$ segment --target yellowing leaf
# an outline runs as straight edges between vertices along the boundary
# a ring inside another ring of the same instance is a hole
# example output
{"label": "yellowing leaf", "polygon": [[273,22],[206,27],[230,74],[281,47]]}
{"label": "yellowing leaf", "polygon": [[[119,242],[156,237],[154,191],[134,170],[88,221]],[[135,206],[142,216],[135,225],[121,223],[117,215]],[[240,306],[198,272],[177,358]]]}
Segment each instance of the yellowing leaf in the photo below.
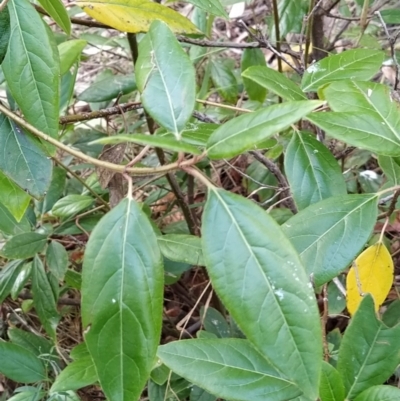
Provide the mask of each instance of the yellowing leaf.
{"label": "yellowing leaf", "polygon": [[375,305],[376,312],[385,300],[391,288],[393,281],[393,276],[394,270],[393,261],[390,254],[385,246],[381,242],[369,247],[363,252],[358,257],[351,268],[347,277],[347,307],[350,314],[353,315],[359,307],[364,294],[369,293],[373,296]]}
{"label": "yellowing leaf", "polygon": [[174,33],[199,34],[201,33],[192,22],[177,12],[163,5],[147,0],[96,0],[92,1],[78,0],[77,4],[82,7],[87,14],[96,20],[112,27],[120,31],[134,33],[143,32],[147,32],[152,22],[157,19],[165,22]]}

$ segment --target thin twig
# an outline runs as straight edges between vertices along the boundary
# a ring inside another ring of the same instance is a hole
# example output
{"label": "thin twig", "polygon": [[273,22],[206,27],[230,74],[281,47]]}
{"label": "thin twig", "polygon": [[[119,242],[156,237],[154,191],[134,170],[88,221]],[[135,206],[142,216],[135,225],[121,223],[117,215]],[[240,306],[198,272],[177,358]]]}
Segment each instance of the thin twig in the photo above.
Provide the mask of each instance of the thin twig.
{"label": "thin twig", "polygon": [[280,187],[285,189],[285,194],[288,198],[286,202],[291,211],[295,214],[297,213],[297,208],[294,202],[290,193],[290,189],[287,180],[278,167],[273,161],[265,157],[261,152],[257,151],[250,151],[249,153],[254,156],[254,158],[264,165],[277,179]]}

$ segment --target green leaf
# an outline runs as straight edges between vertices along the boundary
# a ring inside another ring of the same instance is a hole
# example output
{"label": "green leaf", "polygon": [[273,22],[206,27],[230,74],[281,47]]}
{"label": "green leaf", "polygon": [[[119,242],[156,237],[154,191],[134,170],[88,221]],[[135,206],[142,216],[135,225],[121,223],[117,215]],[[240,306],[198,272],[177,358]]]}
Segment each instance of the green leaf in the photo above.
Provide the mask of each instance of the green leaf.
{"label": "green leaf", "polygon": [[11,212],[12,216],[16,221],[20,221],[25,213],[28,206],[30,202],[31,198],[27,193],[20,188],[12,181],[5,175],[0,171],[0,202]]}
{"label": "green leaf", "polygon": [[323,361],[321,373],[321,377],[319,395],[321,401],[343,401],[345,398],[345,392],[343,383],[341,378],[337,370],[331,365],[327,362]]}
{"label": "green leaf", "polygon": [[322,347],[319,318],[314,294],[303,266],[296,252],[275,221],[262,209],[249,200],[222,190],[210,189],[203,217],[202,233],[204,258],[214,288],[235,321],[249,340],[268,360],[278,370],[285,373],[304,393],[306,397],[313,399],[317,398]]}
{"label": "green leaf", "polygon": [[278,2],[279,28],[280,34],[280,38],[275,38],[275,29],[274,24],[271,24],[271,28],[272,38],[273,41],[278,41],[286,36],[288,32],[293,32],[300,33],[302,29],[302,25],[303,17],[307,11],[308,4],[307,0],[299,0],[295,1],[291,0],[282,0]]}
{"label": "green leaf", "polygon": [[342,378],[345,387],[346,399],[353,399],[365,390],[374,385],[382,384],[392,375],[400,361],[400,326],[398,325],[393,328],[386,327],[382,322],[377,319],[374,307],[374,302],[371,295],[367,294],[361,303],[345,332],[340,347],[337,368]]}
{"label": "green leaf", "polygon": [[67,195],[55,203],[51,211],[53,215],[64,218],[69,218],[88,208],[93,204],[94,200],[91,196],[85,195]]}
{"label": "green leaf", "polygon": [[9,259],[23,259],[31,257],[43,250],[46,244],[47,240],[47,235],[37,233],[33,232],[27,232],[18,234],[9,239],[1,250],[1,255]]}
{"label": "green leaf", "polygon": [[[10,91],[13,97],[21,109],[26,119],[38,129],[54,138],[58,135],[59,85],[59,65],[58,54],[54,53],[56,49],[45,25],[38,13],[29,2],[22,0],[10,0],[8,4],[11,21],[11,34],[8,51],[2,65],[2,69]],[[18,157],[13,152],[13,161]],[[20,149],[18,153],[22,153]]]}
{"label": "green leaf", "polygon": [[30,278],[31,274],[32,263],[25,263],[22,267],[18,275],[13,283],[13,284],[10,295],[11,295],[12,299],[16,300],[21,292],[25,286],[25,285]]}
{"label": "green leaf", "polygon": [[42,197],[46,191],[50,183],[52,171],[52,162],[48,159],[39,142],[26,133],[2,114],[0,114],[0,170],[9,178],[15,182],[18,186],[31,195],[36,198]]}
{"label": "green leaf", "polygon": [[119,143],[130,142],[137,143],[141,145],[148,145],[165,149],[171,150],[177,152],[182,152],[189,153],[197,155],[201,154],[198,148],[194,146],[187,143],[180,139],[179,140],[173,135],[169,136],[137,134],[131,135],[115,135],[104,138],[102,138],[92,142],[93,144],[97,143],[106,144],[115,144]]}
{"label": "green leaf", "polygon": [[386,24],[400,24],[400,10],[398,9],[387,9],[379,11],[383,19]]}
{"label": "green leaf", "polygon": [[284,99],[291,100],[306,100],[307,98],[305,94],[293,81],[289,79],[283,74],[270,68],[266,67],[253,66],[242,72],[242,76],[245,78],[253,81],[276,94]]}
{"label": "green leaf", "polygon": [[393,327],[399,323],[400,323],[400,300],[396,299],[388,305],[386,310],[385,311],[382,316],[382,320],[385,325],[389,327]]}
{"label": "green leaf", "polygon": [[181,376],[211,393],[221,398],[239,401],[263,401],[267,400],[280,401],[285,401],[293,399],[302,394],[294,382],[283,375],[255,350],[247,340],[235,339],[220,339],[216,340],[208,339],[197,339],[172,342],[159,347],[158,356],[168,367]]}
{"label": "green leaf", "polygon": [[198,266],[204,266],[204,261],[203,261],[201,240],[200,238],[192,235],[178,234],[169,234],[157,237],[159,247],[163,256],[171,260],[179,262],[187,263]]}
{"label": "green leaf", "polygon": [[312,204],[335,195],[346,195],[346,184],[341,170],[337,161],[326,147],[313,136],[307,133],[294,133],[288,146],[285,158],[285,170],[290,187],[291,192],[299,210],[301,210]]}
{"label": "green leaf", "polygon": [[30,231],[31,228],[28,220],[25,215],[18,223],[14,217],[4,205],[0,203],[0,230],[4,235],[8,235],[13,236],[13,235],[25,232]]}
{"label": "green leaf", "polygon": [[0,270],[0,305],[10,293],[13,286],[24,265],[24,261],[19,260],[15,260],[10,262]]}
{"label": "green leaf", "polygon": [[194,109],[196,88],[194,68],[189,58],[167,25],[160,21],[156,20],[152,23],[149,31],[139,44],[139,55],[135,68],[138,87],[140,91],[143,105],[148,113],[162,126],[173,133],[179,140],[181,132],[190,118]]}
{"label": "green leaf", "polygon": [[392,156],[400,156],[400,136],[394,135],[392,130],[379,118],[375,115],[367,112],[326,112],[322,113],[315,113],[311,116],[307,116],[307,119],[325,131],[329,135],[335,138],[343,141],[351,145],[372,151],[381,155]]}
{"label": "green leaf", "polygon": [[[187,143],[192,145],[197,146],[204,148],[206,145],[209,138],[214,131],[218,128],[219,124],[208,123],[204,123],[192,122],[194,123],[189,123],[181,133],[181,140]],[[169,138],[173,136],[173,134],[169,132],[159,130],[156,132],[156,136],[164,137],[164,136]]]}
{"label": "green leaf", "polygon": [[39,0],[39,2],[42,6],[47,12],[54,21],[58,24],[60,28],[62,28],[67,35],[71,35],[71,24],[70,19],[68,13],[63,4],[61,0]]}
{"label": "green leaf", "polygon": [[242,54],[241,65],[241,70],[243,78],[243,83],[246,90],[250,99],[255,101],[264,102],[267,92],[268,88],[254,80],[245,78],[244,73],[247,69],[252,68],[257,68],[262,70],[266,68],[265,56],[261,49],[254,48],[256,49],[244,49]]}
{"label": "green leaf", "polygon": [[87,41],[83,40],[71,40],[60,43],[58,47],[60,59],[60,74],[63,75],[68,71],[69,71],[73,64],[77,61],[86,45],[87,45]]}
{"label": "green leaf", "polygon": [[59,199],[63,193],[66,181],[66,170],[59,167],[54,167],[53,170],[51,182],[47,192],[45,196],[41,202],[37,202],[36,206],[39,211],[44,214],[51,210],[54,205]]}
{"label": "green leaf", "polygon": [[[42,399],[45,395],[46,393],[43,391],[39,391],[39,389],[35,387],[32,387],[28,389],[30,390],[24,391],[20,391],[22,392],[17,393],[7,400],[10,401],[38,401]],[[29,386],[23,386],[26,388]]]}
{"label": "green leaf", "polygon": [[339,81],[347,79],[356,79],[362,81],[366,81],[373,77],[379,70],[384,59],[384,53],[381,51],[365,49],[357,49],[353,50],[348,50],[339,54],[327,57],[309,66],[302,78],[301,87],[304,92],[315,91],[322,86],[335,81]]}
{"label": "green leaf", "polygon": [[211,77],[214,85],[219,94],[227,101],[231,103],[236,103],[238,95],[238,87],[237,80],[234,74],[233,75],[232,69],[226,60],[217,59],[210,62],[211,70]]}
{"label": "green leaf", "polygon": [[400,183],[400,157],[396,157],[378,156],[378,163],[381,168],[386,176],[387,180],[389,180],[390,181],[392,185],[399,185]]}
{"label": "green leaf", "polygon": [[85,340],[97,371],[100,383],[107,397],[112,401],[131,399],[138,399],[152,370],[161,331],[163,296],[163,274],[161,253],[158,248],[157,239],[148,219],[139,206],[131,199],[125,199],[102,218],[93,231],[86,248],[82,276],[82,323],[86,333]]}
{"label": "green leaf", "polygon": [[376,385],[378,386],[373,386],[364,391],[356,397],[354,401],[396,401],[400,399],[400,389],[393,386],[385,385]]}
{"label": "green leaf", "polygon": [[0,372],[10,379],[18,383],[30,383],[44,380],[46,377],[44,366],[39,358],[38,358],[31,352],[18,345],[2,341],[0,343]]}
{"label": "green leaf", "polygon": [[177,12],[163,5],[147,0],[98,0],[92,1],[82,0],[78,0],[77,3],[85,12],[93,18],[120,31],[135,33],[148,31],[153,21],[160,20],[167,24],[174,33],[193,34],[198,34],[200,33],[194,24]]}
{"label": "green leaf", "polygon": [[205,11],[216,16],[223,17],[221,18],[229,19],[228,15],[224,9],[220,1],[221,0],[188,0],[188,3],[192,4],[199,8],[200,9]]}
{"label": "green leaf", "polygon": [[88,356],[79,359],[70,363],[56,378],[49,392],[58,392],[72,390],[76,390],[86,386],[94,384],[98,380],[96,370],[93,362],[89,354]]}
{"label": "green leaf", "polygon": [[282,228],[299,254],[309,275],[313,274],[313,279],[316,285],[319,286],[329,281],[350,265],[354,259],[360,252],[372,233],[377,217],[377,197],[373,195],[343,195],[329,198],[309,206],[288,220]]}
{"label": "green leaf", "polygon": [[108,101],[113,99],[117,97],[121,94],[124,95],[132,92],[137,89],[135,77],[131,74],[129,75],[116,75],[99,80],[92,84],[84,91],[78,96],[78,99],[88,102],[99,102]]}
{"label": "green leaf", "polygon": [[202,321],[204,328],[207,332],[212,333],[219,338],[229,338],[233,337],[229,326],[226,320],[222,314],[217,310],[211,307],[201,308]]}
{"label": "green leaf", "polygon": [[10,15],[7,7],[6,6],[0,14],[0,65],[1,65],[6,54],[10,37]]}
{"label": "green leaf", "polygon": [[41,357],[42,360],[54,353],[54,345],[43,337],[38,336],[30,332],[19,329],[14,327],[8,330],[7,334],[13,344],[16,344],[26,349],[31,352],[38,357]]}
{"label": "green leaf", "polygon": [[51,272],[59,281],[63,281],[68,265],[68,255],[63,245],[56,241],[51,241],[47,248],[46,253],[46,262],[48,267]]}
{"label": "green leaf", "polygon": [[302,118],[324,103],[317,101],[308,101],[298,101],[286,102],[282,104],[273,105],[251,113],[242,115],[232,119],[218,128],[210,137],[207,146],[207,150],[208,156],[212,159],[230,158],[250,149],[255,145],[280,131],[285,129]]}
{"label": "green leaf", "polygon": [[34,258],[32,268],[32,286],[33,298],[35,309],[45,330],[54,342],[56,341],[56,328],[60,319],[57,309],[57,301],[55,297],[50,283],[42,262],[37,255]]}

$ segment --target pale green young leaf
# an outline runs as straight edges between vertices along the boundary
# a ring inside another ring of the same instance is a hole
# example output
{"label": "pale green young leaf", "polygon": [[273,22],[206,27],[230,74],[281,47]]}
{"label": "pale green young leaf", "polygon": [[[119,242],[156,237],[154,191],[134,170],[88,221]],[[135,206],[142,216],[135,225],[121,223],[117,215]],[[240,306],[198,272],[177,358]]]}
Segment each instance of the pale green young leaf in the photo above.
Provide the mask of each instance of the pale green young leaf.
{"label": "pale green young leaf", "polygon": [[15,218],[5,206],[0,202],[0,232],[7,236],[11,236],[25,232],[30,231],[31,227],[29,222],[25,215],[19,222]]}
{"label": "pale green young leaf", "polygon": [[319,316],[311,284],[297,253],[275,221],[262,209],[249,200],[219,189],[210,189],[203,217],[202,232],[204,258],[214,289],[246,337],[275,368],[284,373],[303,391],[305,396],[313,399],[317,397],[322,354]]}
{"label": "pale green young leaf", "polygon": [[320,386],[319,391],[320,401],[344,401],[345,396],[345,392],[343,383],[341,378],[337,370],[333,366],[328,363],[324,361],[322,365],[321,374]]}
{"label": "pale green young leaf", "polygon": [[20,273],[25,261],[18,260],[14,260],[5,265],[0,271],[0,305],[10,293],[15,281]]}
{"label": "pale green young leaf", "polygon": [[362,81],[366,81],[373,77],[379,70],[384,59],[384,55],[383,51],[364,49],[350,50],[334,55],[325,58],[309,66],[302,78],[301,87],[304,92],[316,91],[322,86],[335,81],[339,81],[347,79],[354,79]]}
{"label": "pale green young leaf", "polygon": [[192,340],[176,341],[159,347],[158,356],[168,367],[181,376],[220,398],[238,401],[246,401],[250,400],[259,401],[269,400],[278,401],[285,401],[293,399],[303,393],[291,378],[286,377],[273,366],[258,352],[252,347],[249,341],[241,339],[196,339]]}
{"label": "pale green young leaf", "polygon": [[54,138],[58,135],[59,85],[60,70],[57,49],[54,45],[54,39],[50,37],[50,33],[42,19],[31,3],[24,0],[10,0],[8,4],[11,21],[11,36],[7,53],[2,65],[2,69],[11,93],[27,120],[38,129]]}
{"label": "pale green young leaf", "polygon": [[162,260],[155,234],[147,217],[136,203],[131,199],[125,199],[104,216],[93,230],[86,248],[82,276],[82,319],[86,343],[93,360],[101,386],[109,400],[117,401],[129,399],[136,400],[140,395],[152,369],[161,331],[163,296],[163,277]]}
{"label": "pale green young leaf", "polygon": [[316,108],[322,105],[324,102],[306,100],[308,101],[292,101],[270,106],[254,112],[242,115],[232,119],[221,126],[210,136],[207,146],[207,154],[212,159],[230,158],[246,151],[250,149],[262,141],[288,127],[310,113]]}
{"label": "pale green young leaf", "polygon": [[267,93],[267,89],[264,85],[260,85],[256,80],[249,79],[244,76],[245,71],[250,68],[266,68],[266,63],[265,56],[262,50],[257,48],[253,49],[244,49],[242,54],[241,65],[241,70],[243,78],[243,83],[246,90],[250,99],[256,101],[263,102]]}
{"label": "pale green young leaf", "polygon": [[345,388],[346,399],[353,399],[372,386],[384,383],[394,372],[399,363],[400,345],[400,325],[390,328],[386,327],[376,316],[373,299],[371,295],[367,293],[361,304],[351,321],[343,337],[339,351],[337,369],[342,378]]}
{"label": "pale green young leaf", "polygon": [[354,401],[396,401],[400,399],[400,389],[395,387],[391,385],[376,385],[378,386],[373,386],[364,391],[355,398]]}
{"label": "pale green young leaf", "polygon": [[195,71],[193,65],[170,29],[164,22],[156,20],[152,23],[149,31],[139,44],[139,56],[135,68],[137,84],[140,91],[143,105],[148,113],[163,127],[172,132],[177,138],[181,137],[181,132],[190,118],[194,109],[196,92]]}
{"label": "pale green young leaf", "polygon": [[229,60],[215,59],[210,63],[211,69],[211,78],[213,82],[215,88],[222,97],[227,101],[231,103],[236,103],[238,95],[238,85],[237,80],[229,64]]}
{"label": "pale green young leaf", "polygon": [[304,92],[291,80],[281,73],[272,69],[267,67],[254,66],[245,70],[242,74],[243,78],[254,81],[261,86],[273,92],[284,99],[291,100],[306,100],[307,98]]}
{"label": "pale green young leaf", "polygon": [[291,192],[299,210],[301,210],[312,204],[335,195],[346,195],[346,184],[341,170],[337,161],[326,147],[313,136],[308,133],[302,132],[292,134],[292,138],[287,148],[285,159],[285,170],[290,187]]}
{"label": "pale green young leaf", "polygon": [[284,232],[300,255],[308,275],[313,275],[313,281],[317,287],[329,281],[349,266],[368,240],[376,223],[378,198],[374,195],[343,195],[329,198],[311,205],[286,221],[282,228]]}
{"label": "pale green young leaf", "polygon": [[201,238],[192,235],[180,234],[168,234],[157,237],[159,247],[163,256],[171,260],[179,262],[188,263],[193,265],[204,266],[204,262],[202,252]]}
{"label": "pale green young leaf", "polygon": [[71,35],[71,24],[69,16],[67,11],[61,0],[39,0],[39,2],[42,6],[54,20],[64,31],[67,35]]}
{"label": "pale green young leaf", "polygon": [[71,217],[84,210],[88,208],[93,204],[94,200],[91,196],[85,195],[67,195],[55,203],[51,211],[54,216],[65,218]]}
{"label": "pale green young leaf", "polygon": [[62,281],[67,270],[68,264],[68,255],[63,245],[56,241],[51,241],[47,248],[46,253],[46,263],[49,269],[54,276],[60,281]]}
{"label": "pale green young leaf", "polygon": [[77,61],[86,45],[87,41],[83,40],[76,39],[63,42],[58,45],[58,49],[60,58],[60,74],[63,75],[68,71],[69,71],[73,64]]}

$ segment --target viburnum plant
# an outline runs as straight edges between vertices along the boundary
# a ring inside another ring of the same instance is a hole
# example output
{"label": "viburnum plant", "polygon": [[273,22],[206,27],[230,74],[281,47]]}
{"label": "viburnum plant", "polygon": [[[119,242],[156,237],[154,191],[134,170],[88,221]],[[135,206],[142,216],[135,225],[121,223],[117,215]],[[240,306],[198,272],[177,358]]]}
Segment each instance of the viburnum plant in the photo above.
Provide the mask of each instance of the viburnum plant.
{"label": "viburnum plant", "polygon": [[[16,401],[103,399],[122,401],[139,399],[209,401],[220,399],[244,401],[399,401],[400,391],[397,387],[400,358],[400,303],[394,273],[398,247],[398,197],[400,193],[400,113],[398,100],[398,1],[357,1],[350,8],[346,1],[285,0],[266,2],[267,26],[257,24],[257,1],[247,22],[238,25],[247,42],[204,39],[225,21],[226,29],[234,25],[234,7],[227,16],[228,1],[192,0],[190,19],[168,6],[147,0],[48,1],[4,0],[0,4],[0,162],[1,311],[0,368],[5,399]],[[298,43],[292,49],[285,41],[289,37]]]}

